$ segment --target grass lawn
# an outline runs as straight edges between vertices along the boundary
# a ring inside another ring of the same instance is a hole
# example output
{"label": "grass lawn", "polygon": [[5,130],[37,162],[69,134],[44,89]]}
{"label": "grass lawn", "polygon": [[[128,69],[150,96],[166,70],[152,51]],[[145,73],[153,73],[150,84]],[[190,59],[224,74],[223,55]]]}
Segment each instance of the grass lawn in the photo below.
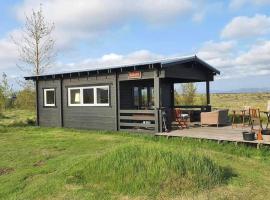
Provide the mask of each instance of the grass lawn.
{"label": "grass lawn", "polygon": [[[22,115],[32,119],[32,114],[24,111],[15,112],[10,111],[2,116],[0,128],[0,199],[141,199],[267,199],[270,195],[270,150],[265,148],[258,150],[252,147],[240,146],[235,146],[231,144],[218,144],[206,141],[200,142],[190,139],[181,140],[176,138],[174,139],[156,138],[150,135],[122,133],[99,131],[93,131],[53,128],[41,128],[23,125],[30,120],[23,119]],[[8,116],[17,116],[17,121]]]}
{"label": "grass lawn", "polygon": [[231,110],[237,110],[241,109],[245,106],[250,106],[254,108],[258,108],[262,111],[265,111],[267,107],[267,103],[270,98],[270,93],[238,93],[234,94],[231,93],[227,94],[211,94],[211,105],[215,108],[227,108]]}

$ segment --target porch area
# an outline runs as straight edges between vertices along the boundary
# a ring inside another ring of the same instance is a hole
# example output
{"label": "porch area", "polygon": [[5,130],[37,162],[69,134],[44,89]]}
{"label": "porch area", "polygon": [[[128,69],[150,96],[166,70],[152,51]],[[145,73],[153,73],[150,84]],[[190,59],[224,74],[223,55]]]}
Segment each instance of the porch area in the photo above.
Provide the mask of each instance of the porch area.
{"label": "porch area", "polygon": [[[180,109],[184,112],[188,112],[197,122],[200,122],[200,112],[211,112],[210,95],[210,82],[214,80],[214,76],[220,72],[213,68],[195,56],[191,59],[179,60],[173,60],[169,62],[163,62],[157,69],[153,70],[153,67],[146,65],[144,70],[140,70],[135,66],[133,71],[120,73],[117,81],[118,105],[118,130],[123,131],[139,131],[156,133],[171,130],[175,116],[174,109]],[[198,82],[204,84],[205,90],[205,101],[204,105],[186,105],[180,106],[175,104],[175,85],[180,83],[195,83]]]}
{"label": "porch area", "polygon": [[258,148],[263,145],[270,145],[270,142],[267,142],[263,140],[257,140],[251,141],[243,140],[242,132],[245,131],[250,131],[250,127],[240,128],[241,127],[233,128],[231,127],[233,126],[213,127],[202,127],[198,126],[200,127],[191,127],[188,129],[178,130],[174,130],[170,132],[166,133],[164,132],[160,133],[156,133],[155,136],[160,136],[169,138],[172,137],[179,137],[183,139],[187,138],[191,138],[200,140],[208,140],[215,141],[218,143],[227,142],[231,142],[235,144],[235,145],[239,144],[243,144],[254,145]]}

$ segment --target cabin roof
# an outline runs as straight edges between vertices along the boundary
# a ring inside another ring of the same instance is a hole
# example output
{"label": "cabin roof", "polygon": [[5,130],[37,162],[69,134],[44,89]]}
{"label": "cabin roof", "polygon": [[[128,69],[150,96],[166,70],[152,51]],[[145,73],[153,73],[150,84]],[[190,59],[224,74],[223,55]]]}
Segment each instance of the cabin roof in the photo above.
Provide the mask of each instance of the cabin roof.
{"label": "cabin roof", "polygon": [[153,69],[155,68],[160,69],[181,64],[190,63],[197,63],[201,64],[201,66],[210,71],[215,75],[220,73],[220,71],[215,68],[195,55],[191,55],[193,56],[189,56],[173,58],[163,59],[150,61],[131,64],[124,65],[97,67],[92,67],[88,69],[62,72],[58,73],[44,74],[36,76],[29,76],[23,77],[27,80],[35,80],[44,78],[48,78],[67,77],[65,76],[74,77],[80,77],[80,74],[98,74],[103,73],[101,74],[107,73],[109,74],[113,72],[131,71],[143,69]]}

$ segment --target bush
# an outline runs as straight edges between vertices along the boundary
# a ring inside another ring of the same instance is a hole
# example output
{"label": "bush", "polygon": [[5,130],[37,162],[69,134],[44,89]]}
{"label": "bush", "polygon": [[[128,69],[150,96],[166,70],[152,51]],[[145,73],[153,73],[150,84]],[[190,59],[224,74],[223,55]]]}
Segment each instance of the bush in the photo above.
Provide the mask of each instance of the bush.
{"label": "bush", "polygon": [[34,119],[29,119],[29,117],[26,121],[27,125],[34,126],[36,124],[36,120]]}
{"label": "bush", "polygon": [[25,88],[17,93],[17,98],[16,96],[15,104],[16,108],[23,109],[25,109],[34,110],[36,106],[36,101],[35,103],[36,98],[35,95],[36,95],[34,90],[30,88]]}

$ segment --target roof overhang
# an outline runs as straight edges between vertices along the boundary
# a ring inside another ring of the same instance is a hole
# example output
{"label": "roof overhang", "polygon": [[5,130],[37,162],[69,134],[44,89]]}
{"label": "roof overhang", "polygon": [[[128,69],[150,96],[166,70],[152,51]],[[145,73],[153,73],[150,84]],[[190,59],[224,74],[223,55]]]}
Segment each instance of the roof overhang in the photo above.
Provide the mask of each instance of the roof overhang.
{"label": "roof overhang", "polygon": [[156,61],[139,63],[127,65],[113,66],[115,67],[94,68],[85,70],[65,72],[52,74],[47,74],[36,76],[28,76],[24,78],[27,80],[40,80],[66,78],[73,78],[89,76],[93,75],[106,74],[110,74],[118,72],[118,73],[131,71],[138,70],[143,70],[160,69],[168,67],[172,65],[178,64],[182,64],[191,62],[195,63],[199,63],[208,70],[214,73],[213,74],[213,75],[220,74],[220,71],[216,69],[206,62],[199,58],[195,55],[196,56],[190,56],[186,57],[169,59],[157,60]]}

